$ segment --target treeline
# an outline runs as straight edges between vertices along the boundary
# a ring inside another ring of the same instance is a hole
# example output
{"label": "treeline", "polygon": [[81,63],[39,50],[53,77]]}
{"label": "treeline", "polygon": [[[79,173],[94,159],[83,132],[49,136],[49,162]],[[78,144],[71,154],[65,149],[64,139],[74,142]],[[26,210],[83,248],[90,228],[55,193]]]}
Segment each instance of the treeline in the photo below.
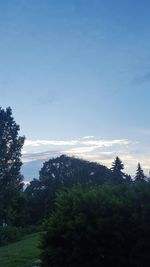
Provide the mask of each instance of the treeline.
{"label": "treeline", "polygon": [[23,176],[22,176],[20,171],[22,163],[21,160],[21,150],[25,140],[25,136],[19,136],[20,127],[16,123],[13,117],[11,108],[10,107],[5,110],[0,107],[0,225],[9,225],[20,226],[40,224],[43,220],[46,217],[50,214],[54,207],[56,193],[63,189],[70,188],[74,185],[79,184],[83,186],[96,186],[108,183],[117,184],[126,183],[130,185],[137,183],[148,183],[149,179],[145,176],[139,162],[135,176],[132,180],[131,176],[123,172],[124,166],[121,160],[117,156],[110,169],[97,163],[90,162],[76,158],[63,155],[54,159],[51,159],[43,164],[43,166],[39,173],[39,179],[35,179],[31,181],[29,186],[24,190]]}
{"label": "treeline", "polygon": [[11,108],[4,109],[0,108],[0,236],[0,246],[19,239],[21,234],[35,230],[35,226],[43,225],[44,232],[41,244],[41,251],[42,267],[63,267],[75,267],[86,266],[101,267],[110,266],[122,267],[133,266],[138,267],[149,266],[150,255],[149,251],[150,243],[150,188],[149,177],[145,176],[140,164],[138,163],[136,174],[132,177],[124,172],[124,166],[122,161],[117,156],[110,169],[97,163],[90,162],[76,158],[63,155],[45,162],[39,173],[39,179],[33,179],[24,191],[23,176],[20,171],[22,163],[21,160],[21,150],[24,143],[25,137],[19,135],[19,127],[13,119]]}
{"label": "treeline", "polygon": [[45,217],[53,210],[55,199],[56,193],[62,189],[70,188],[74,185],[80,184],[84,187],[96,186],[104,184],[120,184],[125,183],[130,185],[137,183],[148,183],[149,179],[145,176],[139,162],[137,169],[135,177],[133,178],[129,175],[123,172],[124,166],[121,160],[117,156],[113,164],[111,169],[97,163],[90,162],[76,158],[63,155],[61,156],[50,160],[44,163],[40,173],[39,179],[34,179],[26,189],[24,193],[27,201],[28,202],[27,206],[29,207],[28,214],[29,212],[30,223],[33,224],[40,221]]}

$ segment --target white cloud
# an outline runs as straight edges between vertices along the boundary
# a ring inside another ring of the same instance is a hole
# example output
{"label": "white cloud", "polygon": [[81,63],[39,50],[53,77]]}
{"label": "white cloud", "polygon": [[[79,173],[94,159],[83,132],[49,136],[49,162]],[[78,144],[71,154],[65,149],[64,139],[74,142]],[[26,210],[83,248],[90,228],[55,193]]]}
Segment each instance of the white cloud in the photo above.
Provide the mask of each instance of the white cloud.
{"label": "white cloud", "polygon": [[25,143],[25,150],[23,150],[23,153],[22,158],[24,163],[25,163],[37,160],[48,160],[49,158],[57,156],[61,154],[66,154],[84,158],[95,161],[106,160],[106,156],[108,158],[113,153],[110,151],[101,151],[101,149],[107,149],[112,147],[116,148],[118,146],[125,146],[129,144],[129,140],[125,139],[105,140],[97,139],[93,136],[84,136],[84,137],[80,139],[68,140],[39,140],[41,139],[33,140],[26,140]]}
{"label": "white cloud", "polygon": [[81,139],[65,140],[39,140],[41,139],[33,140],[27,140],[25,144],[25,149],[23,152],[22,159],[24,164],[30,163],[34,161],[39,161],[43,162],[48,160],[51,158],[56,157],[62,154],[64,154],[81,158],[91,161],[94,161],[107,166],[110,167],[116,156],[119,156],[123,162],[125,166],[125,171],[133,175],[135,173],[138,162],[141,162],[142,167],[145,168],[146,173],[148,173],[150,164],[150,153],[144,156],[141,152],[141,144],[137,142],[132,142],[126,139],[121,139],[105,140],[96,138],[93,136],[85,136]]}
{"label": "white cloud", "polygon": [[77,147],[69,150],[64,151],[64,153],[69,154],[70,154],[76,155],[77,153],[77,155],[85,153],[88,153],[93,151],[98,147],[96,146],[89,146],[83,147],[85,146],[81,147]]}
{"label": "white cloud", "polygon": [[96,137],[91,135],[89,136],[84,136],[83,139],[92,139]]}
{"label": "white cloud", "polygon": [[51,158],[59,156],[62,154],[64,154],[81,158],[91,161],[94,161],[107,166],[110,167],[116,156],[119,156],[123,162],[125,167],[125,172],[129,173],[134,176],[137,166],[138,162],[140,162],[142,167],[147,175],[150,170],[150,151],[149,147],[143,145],[135,140],[134,142],[126,139],[122,139],[104,140],[96,138],[93,136],[85,136],[81,139],[65,140],[27,140],[25,144],[25,150],[23,150],[22,160],[25,165],[29,163],[31,164],[36,161],[43,162],[48,160]]}
{"label": "white cloud", "polygon": [[37,152],[27,153],[22,156],[22,160],[24,164],[26,164],[33,161],[45,161],[53,157],[56,157],[63,153],[64,152],[58,151],[47,151],[43,152]]}
{"label": "white cloud", "polygon": [[[26,140],[24,146],[27,147],[31,147],[48,146],[70,146],[83,145],[90,146],[105,147],[109,147],[115,145],[125,145],[129,144],[129,141],[126,139],[108,140],[98,140],[100,139],[89,140],[87,139],[91,139],[90,135],[85,137],[82,138],[84,139],[72,140],[36,140]],[[86,138],[87,140],[85,140]]]}
{"label": "white cloud", "polygon": [[23,149],[22,154],[27,154],[28,153],[25,149],[24,151]]}
{"label": "white cloud", "polygon": [[125,139],[119,139],[121,140],[116,139],[118,140],[109,140],[111,141],[107,140],[93,140],[83,141],[82,144],[87,145],[91,145],[91,146],[95,145],[97,147],[110,147],[114,145],[125,145],[129,144],[129,141]]}
{"label": "white cloud", "polygon": [[30,184],[30,182],[26,180],[23,180],[24,187],[25,186],[26,186]]}
{"label": "white cloud", "polygon": [[76,145],[78,144],[78,140],[63,141],[59,140],[26,140],[24,145],[25,147],[28,146],[34,146],[32,147],[49,145],[54,146],[59,146],[70,145],[68,146]]}

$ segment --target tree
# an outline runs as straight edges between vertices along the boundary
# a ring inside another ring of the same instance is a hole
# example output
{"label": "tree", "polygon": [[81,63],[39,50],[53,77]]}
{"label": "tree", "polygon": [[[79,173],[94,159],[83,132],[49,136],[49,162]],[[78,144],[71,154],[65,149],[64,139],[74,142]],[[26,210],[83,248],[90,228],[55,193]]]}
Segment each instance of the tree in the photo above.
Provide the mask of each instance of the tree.
{"label": "tree", "polygon": [[[28,217],[28,223],[34,225],[42,221],[45,216],[49,213],[50,208],[47,202],[48,202],[49,199],[52,198],[51,193],[50,195],[50,190],[48,190],[47,186],[39,180],[37,179],[33,179],[27,187],[25,191],[24,192],[25,198],[26,196],[27,205],[28,213],[27,211]],[[51,203],[52,205],[52,201],[49,201]]]}
{"label": "tree", "polygon": [[12,111],[10,107],[5,110],[0,107],[0,222],[8,219],[8,215],[11,209],[11,204],[17,192],[21,191],[23,184],[23,178],[20,172],[21,164],[22,166],[21,157],[21,150],[24,143],[25,138],[18,135],[20,128],[16,123],[12,115]]}
{"label": "tree", "polygon": [[111,174],[111,171],[106,167],[94,162],[88,162],[88,161],[77,158],[71,157],[65,155],[61,155],[61,156],[54,159],[50,159],[50,160],[44,163],[42,168],[40,171],[40,181],[46,182],[47,181],[54,187],[56,187],[60,189],[60,187],[66,187],[71,186],[78,183],[83,184],[102,184],[107,181]]}
{"label": "tree", "polygon": [[117,156],[115,160],[112,164],[112,168],[111,168],[113,175],[113,181],[119,183],[117,182],[122,182],[125,177],[125,175],[122,171],[124,168],[124,166],[122,162],[118,156]]}
{"label": "tree", "polygon": [[31,181],[29,186],[26,188],[25,193],[28,203],[30,215],[30,218],[33,224],[38,221],[41,221],[43,217],[47,216],[54,207],[54,200],[56,196],[56,192],[64,187],[68,188],[75,184],[80,184],[83,186],[98,185],[102,184],[110,179],[111,171],[106,167],[96,163],[92,162],[88,162],[88,161],[77,158],[62,155],[59,157],[51,159],[44,163],[39,173],[40,175],[39,180],[35,179]]}
{"label": "tree", "polygon": [[145,177],[146,179],[143,169],[141,167],[140,163],[138,163],[137,170],[136,171],[135,182],[145,182]]}

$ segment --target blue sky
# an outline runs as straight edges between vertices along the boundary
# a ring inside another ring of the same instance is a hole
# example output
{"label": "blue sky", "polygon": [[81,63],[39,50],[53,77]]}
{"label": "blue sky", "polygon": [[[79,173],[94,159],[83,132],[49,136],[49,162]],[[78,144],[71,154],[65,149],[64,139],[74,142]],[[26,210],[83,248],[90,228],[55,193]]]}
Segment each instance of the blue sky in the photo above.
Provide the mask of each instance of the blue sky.
{"label": "blue sky", "polygon": [[[149,103],[150,95],[150,33],[149,29],[150,21],[150,4],[148,0],[128,0],[124,1],[116,0],[27,0],[1,0],[0,5],[0,83],[1,107],[12,106],[14,118],[20,125],[22,134],[26,136],[27,141],[24,148],[23,155],[24,165],[23,170],[26,176],[37,176],[42,162],[53,156],[58,155],[62,152],[100,162],[109,166],[116,155],[120,156],[125,163],[126,171],[135,172],[137,163],[139,160],[147,173],[150,168],[150,125],[149,121],[150,107]],[[84,140],[89,140],[85,144]]]}

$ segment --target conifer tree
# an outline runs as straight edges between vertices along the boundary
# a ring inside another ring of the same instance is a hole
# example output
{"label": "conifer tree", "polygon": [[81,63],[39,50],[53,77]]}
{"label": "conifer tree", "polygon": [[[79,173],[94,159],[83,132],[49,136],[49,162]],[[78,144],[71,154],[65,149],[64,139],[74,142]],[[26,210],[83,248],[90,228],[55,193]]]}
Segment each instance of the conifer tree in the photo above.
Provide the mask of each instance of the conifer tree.
{"label": "conifer tree", "polygon": [[112,168],[111,168],[113,175],[113,182],[119,183],[117,182],[122,182],[125,176],[125,175],[122,171],[124,168],[124,166],[122,162],[118,156],[117,156],[112,164]]}
{"label": "conifer tree", "polygon": [[135,182],[145,182],[145,177],[146,179],[143,169],[141,167],[141,165],[142,164],[138,163],[137,170],[136,171]]}

